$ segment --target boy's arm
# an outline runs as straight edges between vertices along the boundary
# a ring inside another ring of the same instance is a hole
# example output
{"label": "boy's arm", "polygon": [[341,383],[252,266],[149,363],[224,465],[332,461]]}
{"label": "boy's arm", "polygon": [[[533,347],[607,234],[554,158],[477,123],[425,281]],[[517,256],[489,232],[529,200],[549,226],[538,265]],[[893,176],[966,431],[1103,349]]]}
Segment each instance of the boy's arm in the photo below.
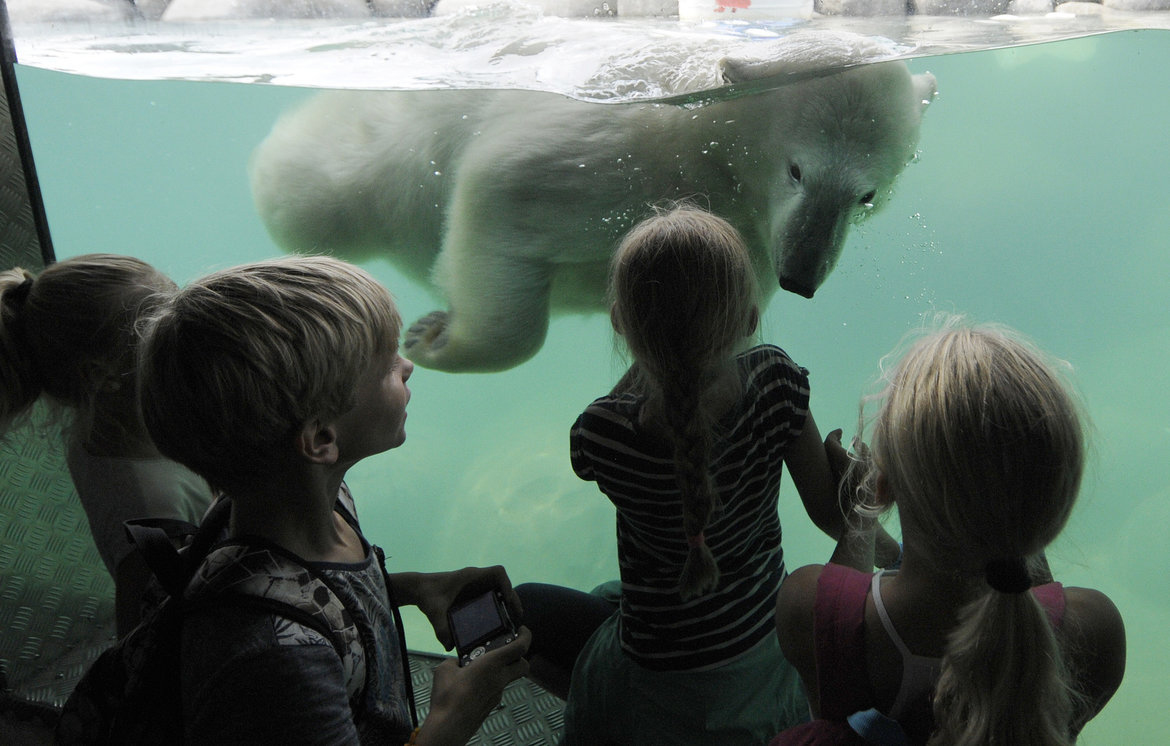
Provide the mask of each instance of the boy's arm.
{"label": "boy's arm", "polygon": [[484,568],[469,567],[454,571],[437,573],[419,573],[415,572],[397,573],[388,575],[392,597],[398,605],[416,605],[428,618],[440,643],[449,651],[455,642],[448,628],[447,610],[463,590],[469,587],[485,591],[496,588],[502,592],[512,618],[518,620],[522,618],[522,609],[520,599],[513,589],[509,577],[501,565]]}
{"label": "boy's arm", "polygon": [[531,642],[531,632],[525,627],[521,627],[516,640],[481,656],[467,666],[460,667],[455,659],[448,659],[435,669],[432,683],[429,712],[421,726],[415,742],[420,746],[463,746],[473,737],[483,722],[500,703],[504,688],[513,681],[528,674],[528,662],[523,658]]}
{"label": "boy's arm", "polygon": [[347,694],[341,660],[332,645],[279,645],[251,653],[222,658],[216,655],[194,664],[204,672],[195,678],[185,674],[183,682],[186,715],[185,734],[187,743],[291,743],[326,746],[357,745],[359,740]]}
{"label": "boy's arm", "polygon": [[[524,657],[531,642],[531,631],[521,626],[516,640],[481,656],[468,666],[460,667],[453,657],[434,669],[429,712],[421,726],[415,742],[420,746],[461,746],[474,736],[484,720],[500,702],[505,685],[528,674],[528,662]],[[514,618],[519,619],[522,613],[519,599],[502,565],[486,568],[465,568],[456,571],[437,573],[399,573],[388,575],[392,594],[397,604],[417,606],[428,617],[440,642],[448,649],[454,645],[448,626],[447,610],[464,589],[471,587],[484,590],[497,588],[502,592]]]}

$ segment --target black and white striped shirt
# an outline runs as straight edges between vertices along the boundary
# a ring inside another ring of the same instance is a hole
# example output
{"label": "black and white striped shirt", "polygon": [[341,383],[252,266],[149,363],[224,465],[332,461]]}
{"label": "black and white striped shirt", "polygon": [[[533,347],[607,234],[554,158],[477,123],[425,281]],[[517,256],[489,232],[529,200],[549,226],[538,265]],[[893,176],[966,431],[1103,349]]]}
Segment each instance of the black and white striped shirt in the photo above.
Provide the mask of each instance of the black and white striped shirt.
{"label": "black and white striped shirt", "polygon": [[711,456],[711,474],[722,505],[705,530],[706,541],[718,562],[721,578],[715,591],[684,603],[679,595],[678,579],[688,551],[670,444],[638,427],[638,415],[644,399],[630,394],[598,398],[579,417],[570,435],[572,466],[581,479],[595,481],[617,508],[617,539],[622,586],[621,635],[623,649],[644,667],[659,670],[700,670],[717,667],[745,653],[773,631],[774,598],[785,574],[777,502],[784,456],[790,443],[801,433],[808,413],[809,391],[807,372],[774,345],[760,345],[737,358],[744,384],[740,402],[723,418]]}

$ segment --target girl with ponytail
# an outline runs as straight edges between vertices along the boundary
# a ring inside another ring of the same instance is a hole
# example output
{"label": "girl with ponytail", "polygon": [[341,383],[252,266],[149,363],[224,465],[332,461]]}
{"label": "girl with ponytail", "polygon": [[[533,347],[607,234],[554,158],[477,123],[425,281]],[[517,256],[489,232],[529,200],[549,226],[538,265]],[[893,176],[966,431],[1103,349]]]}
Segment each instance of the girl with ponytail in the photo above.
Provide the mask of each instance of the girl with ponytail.
{"label": "girl with ponytail", "polygon": [[[571,460],[578,477],[595,482],[615,506],[621,585],[612,604],[595,595],[568,591],[552,599],[548,586],[519,586],[528,625],[534,630],[533,676],[542,682],[543,658],[557,659],[560,670],[573,672],[565,719],[565,744],[760,744],[779,726],[802,720],[807,710],[795,675],[780,654],[772,628],[774,597],[785,574],[776,499],[785,465],[812,520],[835,539],[846,529],[824,445],[810,411],[808,374],[775,345],[749,346],[758,324],[756,268],[740,236],[725,220],[691,206],[661,212],[633,227],[616,250],[611,271],[612,324],[632,356],[632,366],[611,393],[592,402],[571,430]],[[550,650],[550,639],[565,638],[568,622],[581,629],[560,654]],[[557,621],[539,622],[546,613]]]}
{"label": "girl with ponytail", "polygon": [[161,271],[136,258],[112,254],[87,254],[52,263],[36,276],[18,267],[0,272],[0,437],[33,418],[37,401],[43,401],[66,429],[66,461],[100,555],[115,583],[115,610],[119,635],[130,631],[139,621],[142,596],[151,575],[125,535],[124,520],[153,516],[198,522],[212,501],[212,490],[202,478],[160,455],[143,425],[136,390],[137,372],[138,322],[177,288]]}
{"label": "girl with ponytail", "polygon": [[863,743],[888,744],[1058,746],[1074,743],[1082,726],[1101,709],[1121,683],[1125,654],[1124,625],[1114,605],[1101,592],[1052,583],[1042,553],[1066,525],[1079,489],[1084,459],[1083,431],[1076,403],[1054,364],[1031,345],[1001,327],[971,327],[953,317],[911,346],[888,378],[873,425],[871,451],[858,508],[867,521],[896,504],[905,548],[901,569],[872,575],[833,564],[800,568],[784,583],[777,601],[777,626],[781,647],[807,685],[812,713],[822,719],[779,735],[772,746]]}

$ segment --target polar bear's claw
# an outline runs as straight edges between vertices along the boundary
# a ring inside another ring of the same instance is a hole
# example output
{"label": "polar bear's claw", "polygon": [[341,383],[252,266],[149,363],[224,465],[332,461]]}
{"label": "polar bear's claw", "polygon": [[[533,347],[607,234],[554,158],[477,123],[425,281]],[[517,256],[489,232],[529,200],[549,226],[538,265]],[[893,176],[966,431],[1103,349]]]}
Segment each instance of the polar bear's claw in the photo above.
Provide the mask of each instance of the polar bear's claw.
{"label": "polar bear's claw", "polygon": [[449,321],[447,311],[433,311],[414,322],[406,332],[403,346],[405,350],[416,354],[433,352],[444,346],[448,340],[447,330]]}

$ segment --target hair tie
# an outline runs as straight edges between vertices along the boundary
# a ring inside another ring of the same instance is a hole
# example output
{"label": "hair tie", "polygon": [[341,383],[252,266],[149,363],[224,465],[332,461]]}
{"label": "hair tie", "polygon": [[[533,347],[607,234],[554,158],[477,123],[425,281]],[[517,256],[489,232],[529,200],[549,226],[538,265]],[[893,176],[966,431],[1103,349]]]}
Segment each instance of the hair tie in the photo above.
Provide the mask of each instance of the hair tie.
{"label": "hair tie", "polygon": [[690,548],[699,548],[705,544],[705,534],[701,531],[694,535],[687,535],[687,543]]}
{"label": "hair tie", "polygon": [[32,289],[34,278],[30,277],[25,277],[21,283],[11,288],[4,293],[3,300],[11,309],[16,310],[22,309]]}
{"label": "hair tie", "polygon": [[993,560],[987,563],[985,570],[986,581],[991,588],[1001,593],[1018,594],[1028,591],[1032,584],[1025,560],[1021,557]]}

